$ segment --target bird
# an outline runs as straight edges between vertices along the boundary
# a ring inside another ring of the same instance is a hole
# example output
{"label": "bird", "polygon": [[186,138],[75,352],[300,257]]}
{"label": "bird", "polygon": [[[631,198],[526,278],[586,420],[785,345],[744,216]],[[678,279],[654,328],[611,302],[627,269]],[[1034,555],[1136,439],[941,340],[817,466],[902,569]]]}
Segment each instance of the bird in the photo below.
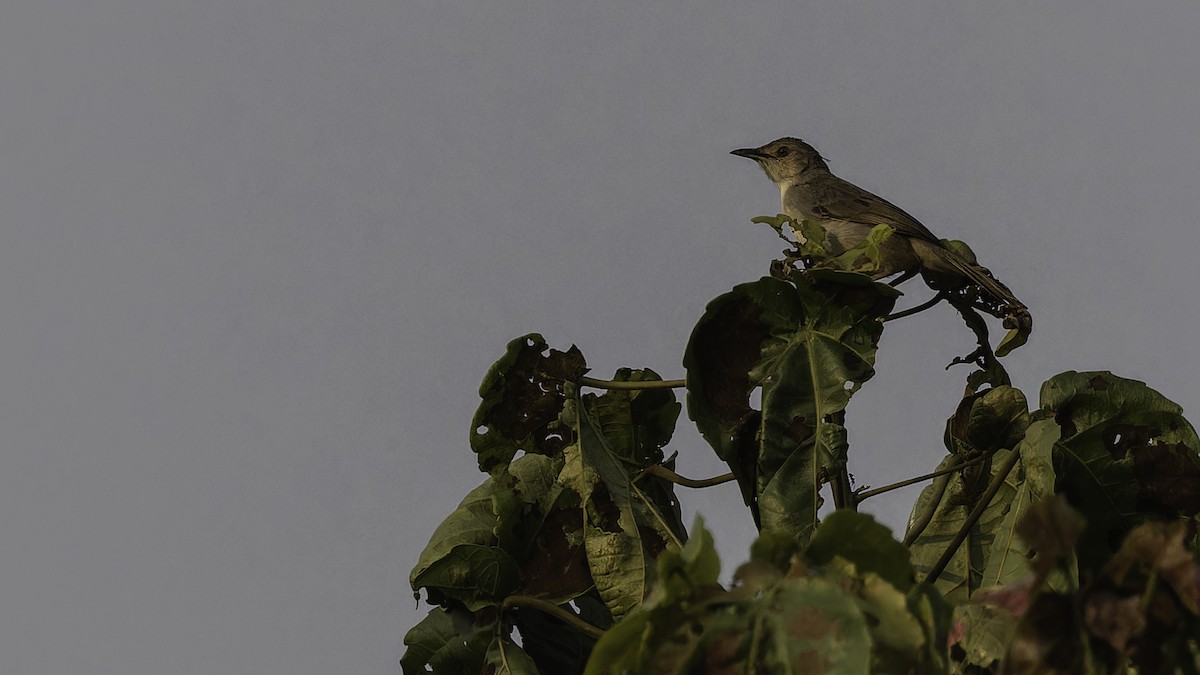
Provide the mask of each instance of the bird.
{"label": "bird", "polygon": [[862,243],[874,228],[882,224],[891,228],[894,233],[883,241],[877,266],[872,275],[876,280],[901,273],[900,281],[918,273],[934,288],[950,286],[964,287],[968,281],[988,295],[990,312],[1016,324],[1031,325],[1028,309],[988,270],[942,241],[917,219],[890,202],[833,174],[827,162],[813,146],[797,138],[783,137],[760,147],[733,150],[730,154],[754,160],[779,188],[783,213],[796,220],[808,220],[819,224],[826,234],[825,248],[830,255],[837,255]]}

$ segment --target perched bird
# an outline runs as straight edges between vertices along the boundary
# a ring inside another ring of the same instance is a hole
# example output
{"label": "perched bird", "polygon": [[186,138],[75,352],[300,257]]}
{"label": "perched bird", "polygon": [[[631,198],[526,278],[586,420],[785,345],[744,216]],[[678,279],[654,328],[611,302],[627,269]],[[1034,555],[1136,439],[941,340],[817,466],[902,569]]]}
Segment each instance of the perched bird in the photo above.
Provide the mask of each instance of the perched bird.
{"label": "perched bird", "polygon": [[731,154],[753,159],[779,187],[783,212],[797,220],[808,220],[820,224],[826,235],[826,249],[834,256],[860,244],[877,225],[885,224],[895,231],[882,244],[875,279],[903,272],[905,278],[920,272],[930,282],[944,286],[947,280],[963,280],[974,284],[989,296],[994,313],[1005,318],[1014,317],[1021,325],[1030,323],[1028,309],[986,269],[946,246],[918,220],[886,200],[832,174],[826,162],[812,146],[798,139],[785,137],[760,147],[734,150]]}

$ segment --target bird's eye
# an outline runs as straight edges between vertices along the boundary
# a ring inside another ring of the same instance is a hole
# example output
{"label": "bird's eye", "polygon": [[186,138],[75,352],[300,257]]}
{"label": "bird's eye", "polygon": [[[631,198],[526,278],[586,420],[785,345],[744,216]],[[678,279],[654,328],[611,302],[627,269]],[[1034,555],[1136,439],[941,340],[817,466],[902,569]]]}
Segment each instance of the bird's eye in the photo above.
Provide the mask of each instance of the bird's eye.
{"label": "bird's eye", "polygon": [[782,146],[777,150],[776,155],[779,157],[784,157],[788,155],[791,149],[787,146]]}

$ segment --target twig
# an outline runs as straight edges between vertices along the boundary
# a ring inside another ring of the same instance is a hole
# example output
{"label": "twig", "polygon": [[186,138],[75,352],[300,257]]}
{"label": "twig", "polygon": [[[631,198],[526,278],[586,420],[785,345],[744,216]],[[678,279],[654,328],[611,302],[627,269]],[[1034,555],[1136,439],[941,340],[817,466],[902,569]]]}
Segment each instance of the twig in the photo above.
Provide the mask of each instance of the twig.
{"label": "twig", "polygon": [[942,301],[946,296],[942,293],[938,293],[928,301],[910,308],[887,316],[882,319],[883,322],[886,322],[913,315],[930,308]]}
{"label": "twig", "polygon": [[930,570],[922,582],[925,585],[932,585],[944,570],[958,549],[982,515],[1020,458],[1020,450],[1018,446],[998,469],[996,474],[963,524],[940,558]]}
{"label": "twig", "polygon": [[657,464],[646,467],[634,478],[634,482],[646,475],[653,475],[685,487],[694,488],[702,488],[714,486],[735,480],[734,473],[728,473],[705,479],[692,479],[686,478],[663,466]]}
{"label": "twig", "polygon": [[924,503],[925,507],[919,511],[914,510],[902,542],[905,546],[910,547],[923,533],[933,519],[937,507],[941,502],[949,485],[951,479],[947,473],[934,479],[929,488],[928,500]]}
{"label": "twig", "polygon": [[874,489],[861,492],[856,495],[859,504],[866,499],[884,493],[951,473],[984,461],[988,458],[988,454],[980,457],[960,463],[954,466],[934,472],[887,485]]}
{"label": "twig", "polygon": [[631,481],[630,486],[633,491],[643,504],[653,515],[661,527],[663,532],[666,532],[676,547],[681,549],[685,544],[668,524],[665,518],[657,507],[643,491],[638,487],[636,483]]}
{"label": "twig", "polygon": [[681,379],[675,380],[620,381],[603,380],[587,377],[583,377],[578,380],[578,384],[594,388],[613,390],[644,390],[659,389],[680,388],[685,386],[685,380]]}
{"label": "twig", "polygon": [[508,595],[502,603],[502,609],[509,609],[515,607],[529,607],[545,613],[598,640],[605,632],[591,624],[584,621],[576,615],[552,603],[535,597],[522,595]]}

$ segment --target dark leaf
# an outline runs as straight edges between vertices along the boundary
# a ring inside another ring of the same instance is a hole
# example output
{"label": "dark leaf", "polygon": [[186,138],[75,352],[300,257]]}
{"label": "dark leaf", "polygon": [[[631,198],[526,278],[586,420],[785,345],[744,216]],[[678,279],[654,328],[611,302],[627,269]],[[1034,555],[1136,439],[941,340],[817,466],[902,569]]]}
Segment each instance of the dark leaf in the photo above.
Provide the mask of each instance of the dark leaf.
{"label": "dark leaf", "polygon": [[894,539],[890,530],[879,523],[870,515],[843,510],[838,510],[828,515],[817,530],[805,552],[806,558],[814,564],[828,564],[836,555],[854,564],[858,571],[875,573],[901,591],[907,591],[913,585],[914,573],[907,547]]}
{"label": "dark leaf", "polygon": [[[731,468],[762,529],[781,529],[804,541],[812,534],[820,501],[819,490],[823,475],[845,471],[847,445],[841,420],[850,397],[873,373],[876,345],[882,331],[880,319],[890,311],[898,292],[861,274],[828,270],[791,273],[787,280],[768,278],[742,285],[712,301],[691,336],[684,362],[687,372],[689,413],[706,439]],[[761,411],[750,406],[751,392],[761,387]]]}
{"label": "dark leaf", "polygon": [[566,353],[550,349],[539,334],[530,334],[511,341],[504,355],[490,369],[480,387],[481,402],[472,422],[471,447],[478,457],[480,469],[489,473],[503,470],[519,451],[550,456],[558,454],[572,439],[557,424],[565,398],[564,386],[579,379],[587,370],[582,354],[573,345]]}
{"label": "dark leaf", "polygon": [[1200,514],[1200,441],[1178,406],[1141,382],[1121,378],[1106,372],[1065,372],[1047,381],[1041,389],[1042,414],[1051,415],[1063,431],[1055,452],[1055,471],[1058,478],[1057,488],[1083,513],[1089,522],[1079,545],[1079,561],[1095,571],[1113,555],[1127,532],[1146,519],[1192,518]]}

